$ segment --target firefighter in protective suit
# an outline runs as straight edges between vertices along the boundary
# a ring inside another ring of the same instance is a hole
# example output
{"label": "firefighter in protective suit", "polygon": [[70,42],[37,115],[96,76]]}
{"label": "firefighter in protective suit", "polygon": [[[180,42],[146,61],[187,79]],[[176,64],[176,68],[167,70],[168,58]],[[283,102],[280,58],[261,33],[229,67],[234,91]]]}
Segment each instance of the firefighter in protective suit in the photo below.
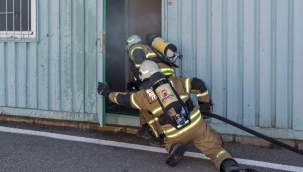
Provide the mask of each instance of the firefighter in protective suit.
{"label": "firefighter in protective suit", "polygon": [[136,109],[148,110],[155,116],[154,120],[158,120],[161,125],[161,128],[165,137],[166,149],[169,155],[165,163],[170,166],[176,166],[183,156],[184,152],[187,150],[186,145],[191,142],[197,148],[208,157],[209,157],[219,171],[232,172],[243,172],[250,171],[254,172],[255,170],[239,166],[232,156],[221,146],[222,142],[219,136],[204,120],[198,108],[193,105],[193,101],[187,96],[192,92],[202,89],[202,80],[195,78],[169,77],[164,76],[160,71],[157,65],[153,61],[145,60],[140,66],[139,75],[144,89],[134,92],[123,93],[111,91],[106,84],[99,82],[97,90],[99,94],[103,96],[110,101],[117,104]]}
{"label": "firefighter in protective suit", "polygon": [[[141,89],[141,82],[139,76],[139,68],[142,62],[147,59],[154,61],[160,69],[161,73],[167,76],[175,76],[174,68],[168,64],[163,62],[152,48],[152,47],[144,43],[141,38],[137,35],[132,35],[127,39],[126,44],[126,51],[127,51],[130,63],[130,69],[133,74],[133,78],[132,81],[128,82],[127,87],[127,91],[137,91]],[[153,120],[153,116],[146,110],[140,109],[140,123],[141,129],[137,131],[137,136],[141,137],[145,139],[150,140],[150,145],[163,147],[165,145],[161,142],[162,136],[158,133],[162,133],[161,128],[158,122]]]}
{"label": "firefighter in protective suit", "polygon": [[[139,78],[139,68],[142,62],[146,59],[154,61],[158,66],[162,74],[169,76],[175,76],[174,67],[179,67],[174,64],[169,64],[162,59],[158,57],[164,55],[151,46],[151,37],[157,37],[157,35],[150,33],[146,35],[146,42],[149,42],[149,44],[145,44],[138,35],[133,35],[128,38],[126,42],[126,50],[128,54],[129,60],[131,65],[130,68],[133,73],[133,77],[132,81],[128,82],[127,87],[127,91],[137,91],[141,89],[141,82]],[[137,136],[150,140],[150,145],[154,146],[158,146],[162,147],[163,145],[162,138],[160,133],[162,133],[161,128],[158,121],[154,121],[150,113],[144,110],[140,110],[140,125],[142,128],[137,132]],[[203,112],[207,111],[208,113],[211,109],[212,105],[210,98],[209,93],[203,81],[201,84],[201,90],[204,92],[199,92],[199,90],[193,90],[199,98],[199,102],[200,111]],[[174,48],[174,45],[170,44],[169,45]],[[207,118],[206,115],[202,117]]]}

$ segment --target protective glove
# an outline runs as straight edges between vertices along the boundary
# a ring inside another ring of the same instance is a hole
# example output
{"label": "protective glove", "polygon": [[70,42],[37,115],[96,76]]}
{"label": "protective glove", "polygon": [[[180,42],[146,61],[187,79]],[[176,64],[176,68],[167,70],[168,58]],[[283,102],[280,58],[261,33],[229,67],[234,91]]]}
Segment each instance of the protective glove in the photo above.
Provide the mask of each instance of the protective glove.
{"label": "protective glove", "polygon": [[138,82],[137,84],[134,80],[127,83],[127,90],[130,91],[139,91],[139,87]]}
{"label": "protective glove", "polygon": [[139,85],[140,85],[142,81],[141,81],[139,76],[140,74],[139,68],[137,68],[131,72],[133,72],[133,82],[135,82]]}
{"label": "protective glove", "polygon": [[211,101],[209,102],[203,102],[199,101],[199,103],[200,109],[199,107],[201,114],[202,112],[203,119],[208,119],[209,117],[205,115],[203,115],[205,111],[206,112],[211,112],[212,110],[212,105]]}
{"label": "protective glove", "polygon": [[108,99],[109,97],[110,92],[113,92],[109,89],[108,85],[105,84],[101,82],[98,82],[98,85],[97,90],[98,94],[99,94],[103,96],[104,96],[104,98]]}

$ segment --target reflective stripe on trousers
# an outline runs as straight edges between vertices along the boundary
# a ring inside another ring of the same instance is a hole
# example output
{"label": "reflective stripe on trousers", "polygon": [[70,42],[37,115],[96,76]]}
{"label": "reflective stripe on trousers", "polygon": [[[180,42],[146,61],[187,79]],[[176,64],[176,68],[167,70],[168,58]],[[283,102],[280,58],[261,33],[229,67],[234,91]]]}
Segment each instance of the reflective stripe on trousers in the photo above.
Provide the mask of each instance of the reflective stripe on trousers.
{"label": "reflective stripe on trousers", "polygon": [[202,119],[201,114],[199,110],[199,109],[196,108],[192,114],[191,112],[191,123],[189,124],[185,127],[179,130],[175,129],[177,128],[172,127],[169,129],[167,129],[163,131],[165,135],[168,139],[173,138],[175,138],[183,134],[184,133],[185,133],[196,126]]}

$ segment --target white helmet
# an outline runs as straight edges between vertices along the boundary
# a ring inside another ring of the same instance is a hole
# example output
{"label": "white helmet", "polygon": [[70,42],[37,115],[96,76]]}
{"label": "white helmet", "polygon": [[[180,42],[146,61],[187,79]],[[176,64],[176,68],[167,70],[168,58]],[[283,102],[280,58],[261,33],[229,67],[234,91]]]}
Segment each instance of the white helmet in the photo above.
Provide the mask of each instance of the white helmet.
{"label": "white helmet", "polygon": [[160,70],[157,64],[153,61],[149,60],[144,60],[146,61],[143,61],[139,68],[139,77],[142,82],[145,79],[150,78],[151,75],[157,72],[160,72]]}
{"label": "white helmet", "polygon": [[142,39],[137,35],[133,35],[129,37],[126,42],[126,48],[125,48],[127,52],[129,49],[132,45],[142,41]]}

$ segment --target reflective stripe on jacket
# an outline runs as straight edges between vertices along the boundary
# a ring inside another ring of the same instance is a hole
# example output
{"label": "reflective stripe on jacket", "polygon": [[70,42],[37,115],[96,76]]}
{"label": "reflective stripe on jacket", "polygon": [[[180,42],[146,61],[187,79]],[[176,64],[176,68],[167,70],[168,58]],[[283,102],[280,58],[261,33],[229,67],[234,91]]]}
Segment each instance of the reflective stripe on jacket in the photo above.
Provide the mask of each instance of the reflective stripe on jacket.
{"label": "reflective stripe on jacket", "polygon": [[[158,101],[154,94],[150,94],[150,89],[148,93],[146,90],[140,90],[140,91],[129,93],[131,92],[110,92],[109,97],[110,101],[120,105],[136,109],[147,110],[157,117],[163,115],[163,111]],[[198,122],[202,120],[201,115],[199,109],[195,107],[190,113],[191,119],[191,123],[185,127],[179,130],[175,129],[172,125],[168,124],[164,125],[164,132],[167,138],[172,138],[177,137],[181,135],[197,125]],[[178,93],[181,99],[185,102],[188,100],[188,93],[192,92],[193,78],[171,77],[169,79],[177,93]],[[168,128],[167,125],[171,125]],[[150,101],[152,99],[155,101]],[[158,120],[157,118],[153,120]]]}

